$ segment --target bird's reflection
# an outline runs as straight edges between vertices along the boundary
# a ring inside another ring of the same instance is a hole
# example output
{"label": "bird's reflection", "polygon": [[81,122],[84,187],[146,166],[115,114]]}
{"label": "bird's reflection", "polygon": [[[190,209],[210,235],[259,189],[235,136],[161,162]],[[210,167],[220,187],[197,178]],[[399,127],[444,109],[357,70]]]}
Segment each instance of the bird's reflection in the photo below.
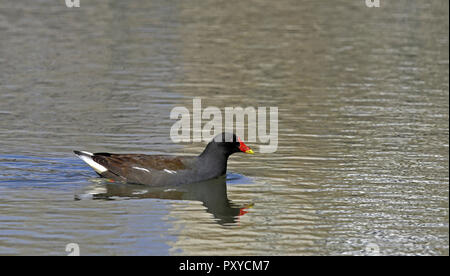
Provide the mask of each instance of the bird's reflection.
{"label": "bird's reflection", "polygon": [[249,212],[246,210],[251,208],[254,204],[248,204],[240,206],[230,201],[227,196],[227,192],[226,177],[224,176],[215,179],[181,186],[157,187],[149,187],[141,185],[135,185],[112,182],[108,182],[102,179],[100,183],[83,194],[74,196],[78,200],[87,197],[94,199],[113,200],[119,198],[153,198],[179,200],[190,200],[201,201],[206,208],[207,212],[212,214],[217,222],[222,225],[239,222],[239,217]]}

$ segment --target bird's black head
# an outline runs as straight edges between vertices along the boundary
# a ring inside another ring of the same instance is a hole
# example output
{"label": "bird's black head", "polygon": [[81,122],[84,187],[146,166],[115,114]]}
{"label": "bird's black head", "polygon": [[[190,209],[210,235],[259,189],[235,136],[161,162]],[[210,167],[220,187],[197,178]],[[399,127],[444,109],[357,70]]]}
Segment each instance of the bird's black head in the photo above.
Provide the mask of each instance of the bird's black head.
{"label": "bird's black head", "polygon": [[218,135],[210,142],[205,150],[204,154],[208,152],[214,152],[221,153],[228,157],[230,155],[237,152],[243,152],[249,154],[255,153],[246,145],[244,143],[241,139],[234,134],[225,132]]}
{"label": "bird's black head", "polygon": [[246,145],[245,145],[243,141],[233,133],[228,133],[224,132],[216,136],[216,137],[210,142],[215,144],[220,148],[224,149],[226,153],[232,154],[238,152],[242,152],[250,154],[251,154],[255,153]]}

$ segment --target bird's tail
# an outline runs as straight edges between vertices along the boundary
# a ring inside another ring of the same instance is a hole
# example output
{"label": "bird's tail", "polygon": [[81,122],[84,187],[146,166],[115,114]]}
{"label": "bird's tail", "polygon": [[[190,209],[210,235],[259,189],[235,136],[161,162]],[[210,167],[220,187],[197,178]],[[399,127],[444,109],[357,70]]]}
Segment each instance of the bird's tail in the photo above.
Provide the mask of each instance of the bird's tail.
{"label": "bird's tail", "polygon": [[79,158],[85,162],[91,167],[98,173],[100,174],[106,172],[107,170],[107,168],[106,168],[100,164],[94,161],[93,158],[95,154],[89,152],[83,151],[77,151],[75,150],[74,152]]}

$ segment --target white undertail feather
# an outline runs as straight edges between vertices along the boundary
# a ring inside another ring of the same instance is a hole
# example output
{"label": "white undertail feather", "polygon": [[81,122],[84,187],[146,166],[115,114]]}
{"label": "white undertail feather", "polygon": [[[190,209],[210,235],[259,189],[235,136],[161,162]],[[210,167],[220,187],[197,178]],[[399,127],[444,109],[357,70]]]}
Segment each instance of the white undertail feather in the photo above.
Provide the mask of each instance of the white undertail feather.
{"label": "white undertail feather", "polygon": [[91,167],[98,173],[102,173],[107,171],[107,168],[99,164],[92,159],[93,154],[89,152],[83,151],[80,152],[86,155],[77,155],[79,158],[85,162]]}

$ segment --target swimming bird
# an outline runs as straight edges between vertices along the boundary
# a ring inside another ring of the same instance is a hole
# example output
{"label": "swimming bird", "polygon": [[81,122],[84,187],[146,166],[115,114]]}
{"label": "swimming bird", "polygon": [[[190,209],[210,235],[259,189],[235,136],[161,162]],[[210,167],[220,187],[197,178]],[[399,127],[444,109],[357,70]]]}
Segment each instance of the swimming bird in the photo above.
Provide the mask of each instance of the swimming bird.
{"label": "swimming bird", "polygon": [[250,154],[254,153],[241,139],[234,134],[224,132],[218,135],[209,143],[201,154],[197,156],[181,156],[159,155],[133,154],[117,154],[101,152],[99,153],[92,153],[85,151],[73,151],[76,155],[90,166],[100,176],[115,181],[152,186],[157,186],[178,185],[192,183],[215,178],[226,174],[227,168],[227,162],[230,155],[240,152]]}

